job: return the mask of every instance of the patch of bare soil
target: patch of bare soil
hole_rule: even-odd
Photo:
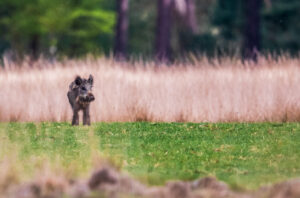
[[[225,183],[218,181],[214,178],[208,177],[189,182],[177,181],[167,183],[165,186],[157,187],[149,187],[137,181],[126,175],[121,174],[111,168],[106,167],[95,171],[89,179],[84,181],[67,180],[63,178],[42,178],[26,184],[18,185],[7,187],[0,193],[0,197],[19,198],[57,198],[61,197],[80,198],[102,197],[109,198],[130,197],[137,198],[257,198],[300,198],[300,179],[291,180],[270,186],[261,188],[255,192],[237,192],[230,189]]]

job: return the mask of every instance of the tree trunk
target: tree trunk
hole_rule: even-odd
[[[172,19],[172,12],[171,14],[173,0],[157,0],[157,8],[158,12],[156,32],[155,53],[156,59],[159,61],[168,61],[170,60],[171,52],[170,39],[171,35]]]
[[[33,61],[33,62],[37,60],[39,57],[39,35],[37,34],[35,34],[31,36],[31,39],[29,44],[30,52],[31,53],[30,56],[31,61]]]
[[[128,8],[129,0],[117,0],[117,13],[118,13],[116,29],[115,41],[114,52],[114,57],[118,60],[126,60],[127,58],[127,53],[128,33]]]
[[[195,9],[196,9],[195,2],[194,0],[185,0],[186,2],[186,19],[187,25],[191,32],[195,34],[197,31],[197,21]]]
[[[260,11],[262,3],[261,0],[245,0],[245,13],[246,19],[245,28],[244,39],[243,54],[243,58],[247,60],[252,60],[256,62],[257,60],[257,56],[260,49]]]
[[[178,41],[181,55],[185,55],[185,54],[190,52],[192,49],[194,37],[198,30],[197,20],[196,13],[196,8],[195,1],[193,0],[176,0],[178,3],[178,1],[185,2],[181,4],[184,5],[185,9],[186,10],[182,13],[178,13],[179,15],[179,20],[180,22],[178,32]]]

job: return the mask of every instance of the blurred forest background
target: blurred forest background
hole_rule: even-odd
[[[282,53],[297,57],[300,47],[300,22],[300,0],[294,0],[164,0],[38,0],[0,0],[0,57],[6,57],[12,60],[21,60],[26,56],[30,57],[35,60],[42,56],[47,59],[74,58],[79,58],[87,55],[106,56],[114,55],[117,59],[136,58],[152,58],[172,60],[191,54],[196,55],[207,55],[208,57],[241,55],[245,58],[255,59],[258,53],[277,55]]]

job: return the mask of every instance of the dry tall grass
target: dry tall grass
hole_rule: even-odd
[[[93,122],[100,121],[160,121],[221,122],[300,121],[300,59],[292,59],[283,57],[276,61],[271,59],[260,58],[258,65],[243,65],[239,60],[225,59],[221,61],[209,61],[204,59],[189,65],[176,64],[170,67],[164,66],[156,67],[154,62],[146,64],[140,63],[116,63],[109,59],[87,59],[83,61],[71,60],[53,64],[42,60],[36,63],[36,67],[30,67],[26,62],[22,65],[17,65],[6,63],[4,68],[0,70],[0,121],[70,121],[72,114],[66,95],[69,84],[77,74],[87,77],[91,73],[95,78],[94,92],[96,99],[91,106],[91,117]]]

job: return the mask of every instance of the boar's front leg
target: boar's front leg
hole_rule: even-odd
[[[84,109],[83,110],[83,125],[90,125],[90,118],[89,109],[89,105]]]
[[[73,109],[73,114],[72,125],[79,125],[79,119],[78,110],[77,109]]]

